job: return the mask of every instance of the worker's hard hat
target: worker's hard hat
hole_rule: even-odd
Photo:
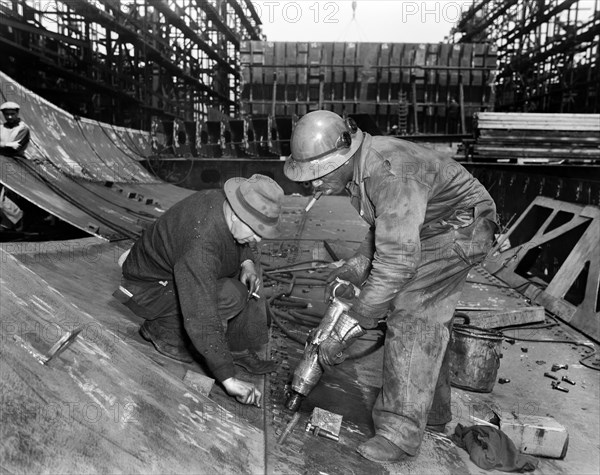
[[[8,101],[0,105],[0,111],[11,110],[20,110],[20,106],[16,102]]]
[[[307,114],[300,119],[296,125],[291,138],[291,154],[287,159],[284,166],[284,174],[293,181],[310,181],[315,180],[330,173],[344,164],[354,155],[362,143],[364,135],[351,118],[344,119],[331,111],[318,110]]]

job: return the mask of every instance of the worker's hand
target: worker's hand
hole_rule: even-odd
[[[333,365],[337,365],[343,362],[348,357],[344,352],[348,345],[338,340],[331,338],[326,338],[319,346],[319,360],[322,365],[332,366]]]
[[[354,343],[359,338],[366,333],[364,329],[360,324],[358,320],[352,317],[347,313],[343,312],[338,318],[326,339],[319,344],[319,360],[322,365],[332,366],[342,363],[348,356],[343,352]]]
[[[238,402],[249,405],[256,405],[257,407],[261,407],[262,393],[251,383],[246,382],[233,377],[232,377],[222,382],[222,383],[229,395],[235,397]]]
[[[5,147],[10,148],[14,150],[17,150],[19,146],[19,142],[17,141],[11,141],[13,142],[8,142],[4,144]]]
[[[261,284],[260,279],[256,271],[254,263],[250,260],[246,260],[242,265],[240,276],[240,282],[246,286],[249,289],[249,293],[258,293]]]
[[[330,297],[336,282],[336,278],[350,282],[359,288],[360,288],[369,275],[371,266],[371,261],[365,256],[359,254],[352,257],[344,264],[330,273],[327,279],[328,287],[328,294]],[[343,285],[338,288],[336,296],[341,297],[350,298],[354,298],[354,292],[351,286]]]

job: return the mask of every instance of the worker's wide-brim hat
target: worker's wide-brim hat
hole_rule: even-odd
[[[291,154],[286,160],[284,166],[284,174],[290,179],[297,182],[304,181],[312,181],[322,177],[332,172],[340,167],[349,160],[357,151],[361,145],[364,137],[362,132],[359,128],[356,133],[352,135],[352,144],[347,148],[337,149],[329,155],[311,160],[302,161],[295,159]]]
[[[20,105],[15,102],[11,101],[7,101],[0,105],[0,111],[11,110],[16,110],[16,111],[20,110]]]
[[[248,179],[237,177],[227,180],[224,186],[225,195],[235,214],[258,235],[263,238],[277,238],[280,234],[280,213],[284,192],[276,182],[267,176],[256,174]]]

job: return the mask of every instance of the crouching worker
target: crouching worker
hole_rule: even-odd
[[[358,452],[367,459],[378,462],[398,462],[416,455],[421,445],[425,427],[442,432],[451,418],[449,373],[447,351],[453,313],[470,269],[482,261],[492,245],[496,216],[494,202],[483,186],[457,162],[419,145],[390,137],[372,136],[359,130],[351,119],[346,120],[329,111],[314,111],[299,120],[292,135],[291,152],[284,169],[288,178],[297,181],[311,181],[315,191],[326,195],[347,190],[351,203],[370,226],[370,230],[355,256],[332,274],[330,278],[340,277],[362,287],[362,291],[345,317],[344,322],[319,348],[320,361],[325,364],[337,364],[344,360],[344,351],[367,329],[376,327],[379,320],[386,319],[387,331],[384,348],[383,385],[372,412],[376,436],[358,446]]]
[[[160,353],[183,362],[192,362],[195,349],[216,379],[221,382],[228,394],[242,403],[260,406],[262,394],[254,385],[236,378],[235,364],[254,374],[265,374],[275,370],[275,362],[259,360],[255,351],[268,341],[265,299],[261,297],[261,284],[250,245],[264,238],[275,238],[279,233],[279,218],[283,191],[271,178],[256,174],[249,179],[233,178],[225,183],[224,190],[208,190],[198,192],[176,204],[148,228],[134,245],[122,265],[122,283],[114,296],[146,321],[140,327],[141,336],[152,343]]]

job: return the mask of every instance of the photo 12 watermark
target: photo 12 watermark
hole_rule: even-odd
[[[254,1],[252,4],[263,25],[282,22],[295,24],[303,21],[306,22],[330,24],[336,24],[340,22],[340,2],[328,1],[323,2],[315,1]]]
[[[399,25],[419,23],[428,23],[451,24],[457,23],[472,6],[472,2],[466,1],[441,0],[437,1],[371,1],[354,2],[350,0],[327,1],[302,0],[298,1],[254,0],[252,5],[263,25],[282,23],[296,24],[300,22],[318,24],[341,24],[356,16],[360,22],[361,16],[366,16],[366,10],[381,9],[386,10],[397,19]]]
[[[398,2],[400,5],[400,15],[398,19],[400,23],[404,24],[417,22],[422,23],[457,23],[473,4],[469,1],[451,1],[442,0],[438,1],[404,1]]]
[[[1,401],[1,407],[6,421],[13,423],[26,424],[32,421],[48,424],[69,424],[73,422],[88,424],[121,424],[139,423],[137,405],[132,401],[124,402],[114,401],[104,404],[93,401],[56,401],[45,403],[28,401],[27,404],[4,395]]]

